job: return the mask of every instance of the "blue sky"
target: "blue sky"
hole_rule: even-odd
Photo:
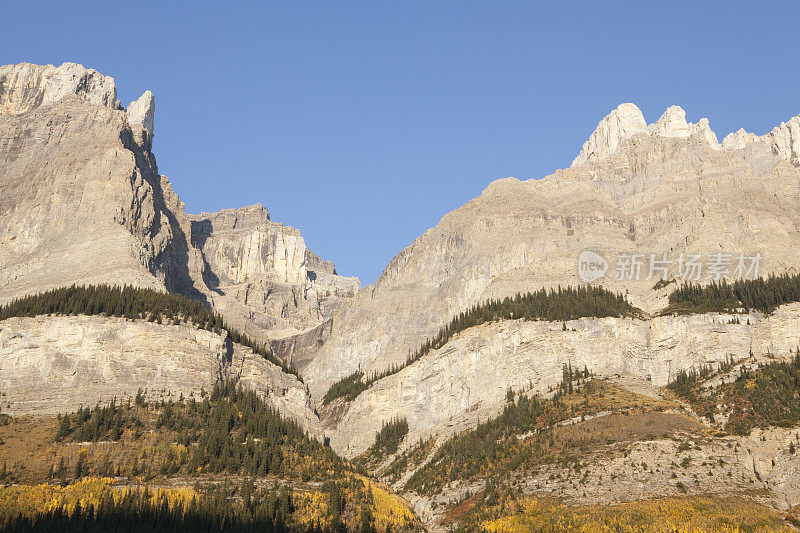
[[[374,281],[391,258],[449,211],[478,195],[492,180],[503,177],[539,178],[569,164],[600,119],[620,102],[634,101],[651,123],[671,104],[681,105],[692,122],[706,115],[719,138],[741,127],[760,134],[800,111],[800,5],[790,2],[678,2],[665,6],[642,2],[400,1],[213,3],[14,2],[3,6],[4,29],[0,34],[0,64],[78,62],[114,77],[124,106],[150,88],[157,102],[154,150],[162,173],[168,175],[191,213],[263,202],[275,220],[300,228],[310,249],[336,262],[340,274],[358,275],[365,284]]]

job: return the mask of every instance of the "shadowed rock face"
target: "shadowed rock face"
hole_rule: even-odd
[[[206,301],[231,324],[252,337],[264,339],[317,326],[359,289],[358,279],[337,277],[334,267],[307,250],[299,231],[270,221],[267,211],[260,206],[191,217],[165,176],[160,175],[152,151],[155,99],[149,90],[125,110],[118,103],[113,79],[72,63],[57,67],[26,64],[0,67],[0,305],[25,294],[73,284],[125,284],[175,292]],[[41,317],[34,319],[11,319],[0,323],[0,386],[5,395],[4,411],[20,414],[53,414],[136,394],[138,388],[188,395],[211,387],[219,377],[237,377],[318,437],[322,429],[303,383],[245,349],[207,331],[96,317]]]
[[[342,303],[354,296],[360,288],[359,279],[337,276],[333,263],[324,261],[307,249],[299,230],[270,220],[268,211],[260,204],[252,206],[190,216],[192,231],[192,245],[201,251],[204,264],[203,276],[205,283],[211,290],[210,296],[216,308],[220,310],[241,329],[258,336],[282,337],[315,327],[332,316]]]
[[[191,286],[186,265],[178,265],[180,238],[168,212],[155,160],[147,147],[136,142],[147,138],[140,130],[134,133],[124,111],[111,105],[99,105],[95,102],[107,103],[115,93],[111,78],[94,79],[100,75],[84,69],[84,75],[75,74],[77,93],[46,76],[54,68],[29,66],[0,68],[0,102],[14,112],[0,114],[0,303],[23,294],[75,283],[125,283],[154,288]],[[18,87],[23,80],[34,80],[41,85]]]
[[[58,67],[23,64],[0,67],[0,304],[22,295],[71,284],[128,284],[177,292],[207,301],[234,325],[256,338],[266,339],[310,329],[331,316],[342,303],[361,288],[357,279],[337,276],[332,264],[321,260],[307,250],[299,231],[270,221],[267,211],[259,206],[189,217],[166,177],[160,175],[152,151],[155,99],[149,90],[124,110],[117,101],[114,79],[70,62]]]
[[[681,254],[762,254],[760,274],[798,272],[800,257],[795,251],[800,245],[800,171],[776,149],[762,139],[737,149],[721,147],[705,121],[689,125],[681,109],[671,107],[655,125],[642,125],[634,108],[601,123],[590,141],[594,155],[540,180],[520,181],[511,177],[493,182],[480,196],[452,212],[395,257],[375,284],[367,287],[333,319],[329,336],[321,342],[296,343],[296,359],[311,361],[303,371],[314,397],[321,397],[333,382],[355,371],[376,372],[401,362],[457,313],[482,300],[545,287],[580,284],[576,260],[585,249],[606,257],[612,269],[599,282],[613,290],[627,293],[632,303],[651,313],[664,307],[667,291],[653,290],[657,278],[647,279],[647,264],[639,281],[615,278],[615,261],[620,254],[667,254],[675,262]]]

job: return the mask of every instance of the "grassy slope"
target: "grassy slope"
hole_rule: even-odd
[[[679,408],[674,402],[638,395],[605,381],[592,379],[577,382],[572,391],[553,399],[519,397],[497,418],[447,440],[439,447],[430,460],[409,479],[404,489],[430,495],[441,490],[447,483],[457,480],[487,479],[502,483],[513,475],[519,475],[541,464],[558,463],[567,466],[586,459],[589,455],[611,443],[661,437],[677,431],[695,431],[699,426],[684,415],[664,411]],[[578,423],[582,417],[589,417],[602,412],[602,417],[588,419],[581,424],[558,425],[573,418]],[[403,461],[417,452],[413,448],[397,460]]]

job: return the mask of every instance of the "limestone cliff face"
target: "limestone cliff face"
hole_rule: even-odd
[[[725,137],[722,143],[723,147],[731,149],[743,149],[753,144],[762,144],[767,146],[774,154],[796,166],[800,166],[800,116],[796,116],[777,126],[769,132],[761,136],[748,132],[743,129],[738,130]]]
[[[666,385],[680,371],[726,361],[730,356],[737,360],[768,355],[787,357],[800,345],[800,303],[780,307],[773,315],[737,316],[741,323],[730,323],[733,316],[718,314],[659,317],[647,320],[609,318],[599,319],[588,318],[567,322],[565,332],[562,323],[507,321],[470,328],[439,349],[398,373],[383,379],[357,397],[330,433],[332,446],[347,456],[356,456],[371,445],[383,422],[396,416],[405,417],[409,424],[409,443],[417,442],[419,438],[464,430],[502,410],[508,389],[546,393],[561,381],[563,365],[568,363],[579,369],[586,367],[599,376],[626,376],[645,380],[658,387]]]
[[[126,283],[153,288],[170,289],[191,285],[186,264],[179,261],[181,244],[185,239],[166,205],[165,193],[150,147],[153,132],[130,120],[117,101],[113,79],[74,64],[65,64],[60,67],[24,65],[0,67],[0,172],[0,303],[23,294],[75,283]]]
[[[199,397],[202,388],[208,393],[218,379],[239,378],[242,384],[259,392],[281,413],[298,421],[313,435],[320,437],[321,428],[304,385],[248,348],[233,343],[214,333],[189,327],[94,316],[14,318],[0,322],[0,389],[3,394],[3,412],[10,414],[50,415],[76,410],[80,407],[135,397],[140,388],[146,391],[149,398],[157,400],[167,394]]]
[[[584,144],[578,156],[573,160],[573,165],[604,159],[617,148],[622,141],[636,134],[646,132],[647,125],[642,113],[637,106],[631,103],[623,103],[601,120],[594,132]]]
[[[264,340],[313,328],[331,315],[361,288],[357,279],[337,276],[333,267],[308,251],[299,231],[270,221],[265,209],[258,207],[189,217],[167,178],[159,174],[153,152],[155,98],[150,90],[124,109],[116,98],[114,79],[70,62],[58,67],[23,64],[0,67],[0,305],[22,295],[72,284],[127,284],[177,292],[208,301],[227,321],[250,335]]]
[[[612,290],[626,292],[632,303],[651,313],[663,309],[669,289],[653,289],[660,273],[648,279],[650,254],[671,259],[669,278],[676,277],[679,255],[761,254],[760,274],[798,272],[800,257],[795,251],[800,245],[800,171],[761,142],[747,144],[743,149],[727,149],[717,144],[703,120],[695,127],[686,123],[682,111],[673,107],[651,128],[643,125],[633,108],[624,105],[600,125],[590,141],[595,155],[540,180],[520,181],[511,177],[493,182],[480,196],[449,214],[394,258],[374,285],[367,287],[333,319],[327,338],[312,344],[294,343],[296,361],[309,361],[303,371],[314,395],[319,398],[334,381],[359,369],[368,373],[402,362],[457,313],[487,298],[502,297],[533,289],[583,283],[578,274],[578,258],[584,250],[602,255],[610,265],[607,274],[597,281]],[[638,280],[619,276],[618,258],[637,253],[643,263]],[[616,139],[617,147],[602,144],[599,138]],[[629,136],[618,133],[635,130],[639,133]]]
[[[93,69],[87,69],[75,63],[65,63],[58,67],[33,65],[28,63],[0,66],[0,114],[20,114],[41,106],[48,106],[67,97],[76,96],[92,104],[110,109],[121,109],[120,103],[117,99],[116,87],[113,78],[101,74]]]
[[[212,290],[211,297],[215,306],[233,320],[238,316],[244,318],[237,326],[247,331],[258,330],[264,335],[279,337],[311,328],[330,318],[343,302],[355,295],[361,287],[358,279],[338,276],[332,263],[324,261],[307,249],[299,230],[270,220],[269,212],[260,204],[247,207],[190,216],[192,229],[192,245],[201,251],[204,262],[204,282]]]

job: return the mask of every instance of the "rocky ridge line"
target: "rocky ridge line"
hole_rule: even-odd
[[[761,142],[767,145],[773,153],[796,166],[800,166],[800,116],[796,116],[774,128],[769,133],[759,136],[741,129],[728,135],[719,143],[716,135],[710,128],[708,118],[702,118],[697,124],[687,123],[685,110],[678,106],[670,106],[655,123],[647,125],[642,113],[636,105],[631,103],[623,103],[602,119],[571,165],[573,167],[587,163],[604,161],[627,139],[639,134],[656,135],[661,137],[687,139],[695,136],[707,143],[711,148],[742,149],[753,142]]]

